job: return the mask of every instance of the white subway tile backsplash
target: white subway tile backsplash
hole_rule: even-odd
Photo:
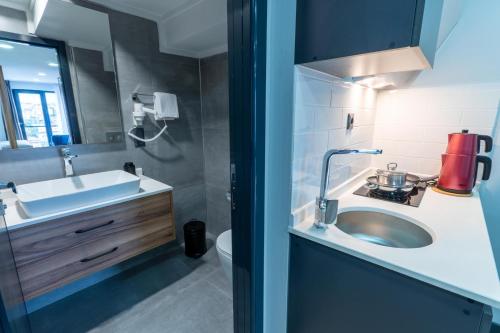
[[[339,108],[323,108],[319,107],[315,109],[314,126],[315,130],[328,129],[338,129],[344,127],[343,118],[343,110]]]
[[[429,159],[423,158],[425,159],[419,159],[418,162],[418,172],[431,175],[439,174],[441,166],[441,160],[439,159]]]
[[[329,188],[335,187],[367,167],[385,168],[388,162],[397,162],[400,168],[412,172],[427,174],[438,174],[441,166],[441,156],[446,150],[448,134],[467,128],[473,133],[491,135],[500,103],[500,85],[455,86],[412,89],[379,92],[357,85],[350,85],[335,77],[298,66],[296,70],[295,81],[295,106],[293,180],[292,184],[293,210],[297,211],[314,201],[319,191],[322,157],[327,149],[379,148],[385,150],[382,155],[373,156],[351,155],[338,155],[332,158]],[[354,129],[350,130],[346,129],[348,113],[355,113]]]
[[[320,131],[316,132],[308,132],[304,133],[296,134],[294,138],[294,147],[293,151],[294,155],[294,159],[299,158],[307,158],[316,156],[321,155],[327,150],[328,142],[328,131]]]
[[[450,127],[446,126],[438,127],[434,126],[432,127],[426,127],[424,131],[423,135],[420,140],[424,142],[435,143],[448,143],[448,134],[462,131],[460,126]]]
[[[470,127],[469,130],[472,134],[473,133],[484,135],[487,135],[492,136],[493,134],[493,128],[491,127],[486,128],[482,128]]]
[[[410,171],[431,174],[439,172],[441,154],[445,152],[449,133],[459,132],[464,128],[468,128],[471,133],[486,134],[490,135],[495,121],[500,99],[500,85],[476,85],[472,86],[459,86],[437,87],[421,89],[405,89],[394,92],[385,92],[379,93],[376,113],[374,140],[384,146],[384,158],[377,160],[372,157],[372,162],[378,166],[392,159]]]
[[[345,165],[343,166],[337,166],[332,169],[329,175],[328,182],[328,188],[331,189],[339,185],[351,177],[353,167],[350,165]]]
[[[359,111],[355,113],[355,127],[357,125],[356,124],[362,126],[374,125],[375,121],[375,119],[376,109],[374,108],[371,109],[367,108],[363,108],[358,110]]]
[[[382,149],[384,155],[397,155],[399,151],[397,145],[395,141],[385,140],[377,140],[375,139],[373,143],[373,147],[377,149]]]
[[[489,84],[487,85],[478,85],[473,88],[467,89],[467,87],[464,88],[465,91],[462,93],[462,97],[456,97],[459,98],[467,98],[466,102],[461,106],[467,109],[473,107],[477,109],[492,109],[497,110],[500,106],[500,84]]]
[[[399,155],[390,155],[385,153],[381,155],[377,155],[372,157],[372,166],[383,169],[386,169],[387,164],[392,163],[398,163],[398,169],[404,170],[412,172],[418,172],[417,167],[418,169],[417,161],[420,159],[416,158],[407,157]]]
[[[355,85],[347,85],[337,78],[301,67],[297,67],[295,76],[294,141],[294,149],[292,195],[292,206],[294,211],[314,201],[319,192],[319,187],[323,155],[328,149],[361,148],[371,147],[375,120],[376,93],[370,89]],[[331,161],[331,167],[329,188],[339,185],[358,172],[368,167],[371,160],[368,156],[344,155],[337,155]],[[355,124],[352,130],[346,130],[348,112],[355,113]]]
[[[422,118],[422,125],[441,126],[460,126],[462,118],[463,113],[461,109],[432,108],[431,108],[427,109]]]
[[[312,78],[304,75],[298,74],[297,76],[295,94],[295,104],[305,106],[324,106],[329,107],[331,103],[332,93],[332,84],[326,81]]]
[[[336,82],[333,86],[332,105],[333,107],[338,108],[348,107],[350,103],[349,90],[352,86],[347,85],[339,82]]]
[[[378,141],[385,140],[392,140],[394,137],[392,133],[393,131],[392,132],[393,125],[385,124],[386,123],[382,124],[377,124],[374,129],[374,140]]]
[[[348,139],[346,134],[347,130],[345,129],[337,129],[329,131],[328,149],[340,149],[346,147],[348,144]]]
[[[440,159],[442,154],[446,153],[447,144],[443,143],[422,143],[422,148],[423,154],[422,152],[421,157],[432,159]]]
[[[465,110],[462,117],[461,126],[464,128],[483,128],[492,127],[496,120],[496,109],[491,110]]]
[[[311,198],[315,198],[318,194],[318,190],[319,186],[317,186],[306,184],[297,184],[295,183],[291,186],[293,187],[292,196],[292,209],[295,210],[304,206],[311,202]]]
[[[372,89],[364,87],[359,85],[353,84],[347,84],[338,79],[333,82],[333,89],[332,106],[337,107],[360,109],[376,109],[376,101],[377,93]]]
[[[349,132],[347,136],[349,145],[354,145],[366,142],[371,142],[373,137],[373,126],[361,126],[359,127],[355,127],[350,131]]]
[[[294,132],[297,133],[308,131],[314,128],[315,107],[307,106],[296,106],[296,110],[294,113]]]

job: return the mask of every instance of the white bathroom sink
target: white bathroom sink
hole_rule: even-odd
[[[140,178],[129,173],[119,170],[111,171],[57,179],[21,185],[17,187],[18,195],[17,193],[18,201],[25,214],[31,218],[46,215],[78,208],[138,193],[140,189]]]

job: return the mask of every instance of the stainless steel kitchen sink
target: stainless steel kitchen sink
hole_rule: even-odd
[[[430,245],[433,241],[431,234],[421,227],[407,220],[379,212],[363,211],[349,211],[338,214],[337,218],[336,227],[342,231],[354,237],[364,241],[384,246],[398,248],[418,248]]]

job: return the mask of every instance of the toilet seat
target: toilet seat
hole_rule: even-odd
[[[227,230],[221,234],[217,237],[216,246],[217,251],[220,262],[224,272],[228,280],[232,282],[232,239],[231,230]]]
[[[218,250],[220,254],[225,256],[229,259],[233,258],[232,257],[232,239],[231,230],[227,230],[218,236],[216,243],[217,250]]]

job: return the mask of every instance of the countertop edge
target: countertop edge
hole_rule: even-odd
[[[289,233],[322,245],[327,247],[355,257],[406,276],[445,290],[496,308],[500,308],[500,301],[495,300],[469,291],[430,277],[419,273],[390,263],[380,258],[370,256],[351,248],[342,246],[336,243],[324,240],[302,231],[298,230],[295,227],[289,226]]]
[[[19,215],[16,205],[17,200],[16,197],[8,197],[4,199],[4,202],[7,206],[5,218],[8,231],[26,227],[56,219],[81,213],[117,204],[150,196],[161,193],[173,191],[173,187],[145,176],[141,176],[140,183],[140,187],[141,191],[137,193],[119,198],[73,209],[43,216],[27,219],[23,219],[23,217]]]
[[[489,274],[495,272],[497,282],[495,285],[493,275],[485,275],[489,281],[486,288],[481,287],[477,288],[470,284],[474,279],[471,274],[464,275],[465,279],[448,278],[446,274],[439,270],[434,274],[430,274],[428,268],[418,263],[423,257],[411,257],[415,262],[404,262],[393,256],[386,257],[385,254],[379,252],[371,253],[366,249],[367,244],[357,246],[344,242],[344,238],[338,238],[339,234],[334,233],[327,236],[319,236],[311,229],[314,218],[314,208],[307,205],[292,212],[288,232],[295,235],[366,261],[423,282],[496,308],[500,308],[500,285],[498,281],[498,273],[496,268],[490,242],[486,249],[481,245],[482,251],[487,250],[491,260],[488,267],[494,267],[487,270]],[[371,210],[389,211],[394,214],[408,217],[420,222],[428,228],[435,238],[434,232],[440,232],[438,243],[443,241],[442,232],[454,230],[453,237],[466,237],[448,221],[436,223],[436,219],[432,218],[428,222],[424,217],[433,215],[433,207],[429,198],[445,198],[432,192],[425,197],[419,210],[409,210],[402,206],[394,206],[384,201],[374,201],[366,202],[364,198],[353,195],[352,192],[363,183],[368,173],[373,172],[373,168],[367,168],[349,179],[329,192],[329,197],[334,197],[348,201],[338,209],[348,209],[353,207],[357,209],[361,207]],[[474,223],[485,223],[479,194],[476,189],[470,199],[471,209],[475,209]],[[485,237],[489,237],[487,227],[481,224],[479,228],[468,222],[469,229],[472,225],[477,232],[473,236],[476,242],[480,239],[485,242]],[[441,257],[446,258],[443,254],[443,247],[435,249]],[[451,203],[452,209],[458,203]],[[449,200],[459,200],[451,196]],[[450,243],[450,237],[444,240]],[[455,246],[458,242],[451,242]],[[359,205],[355,204],[359,199]]]

